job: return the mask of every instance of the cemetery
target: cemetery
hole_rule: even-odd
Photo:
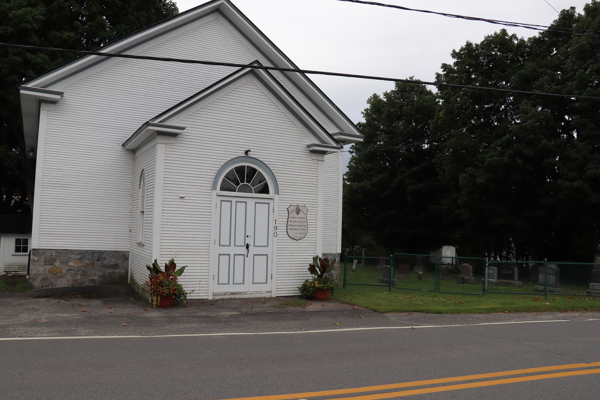
[[[514,262],[492,261],[481,258],[457,257],[397,253],[389,256],[371,256],[343,255],[342,262],[343,282],[345,287],[353,285],[384,287],[391,291],[403,290],[476,295],[511,294],[550,295],[595,296],[600,297],[600,264],[556,263],[543,261],[527,262]]]

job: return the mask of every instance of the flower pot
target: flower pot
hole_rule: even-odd
[[[170,296],[164,297],[161,296],[159,299],[158,306],[159,307],[165,308],[170,307],[174,304],[174,297]]]
[[[316,288],[314,292],[313,297],[316,300],[327,300],[329,296],[329,290],[325,289],[320,289]]]

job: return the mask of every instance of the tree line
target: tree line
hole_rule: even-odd
[[[364,132],[364,141],[353,146],[345,180],[343,230],[345,248],[378,247],[383,251],[428,252],[446,244],[458,245],[459,254],[518,260],[543,259],[594,262],[600,241],[600,101],[441,87],[435,92],[420,84],[396,83],[394,90],[369,97],[359,128]],[[600,96],[600,2],[593,0],[579,15],[574,8],[562,11],[552,26],[584,35],[545,31],[526,40],[503,30],[486,37],[479,43],[467,43],[452,54],[453,64],[443,64],[435,82],[577,95]]]
[[[95,50],[111,42],[159,21],[178,14],[178,9],[173,0],[12,0],[0,2],[0,42],[81,50]],[[0,122],[0,215],[31,214],[35,173],[35,160],[28,159],[23,137],[17,87],[26,81],[58,67],[76,58],[75,54],[54,52],[36,52],[13,48],[0,47]]]

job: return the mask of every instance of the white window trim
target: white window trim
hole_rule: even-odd
[[[145,209],[146,189],[145,170],[142,170],[140,174],[139,185],[139,193],[138,216],[138,231],[137,244],[144,247],[144,239],[145,217]]]
[[[28,256],[31,245],[31,241],[29,237],[15,237],[13,248],[14,251],[12,255],[15,256]],[[17,240],[27,240],[27,251],[25,252],[17,252],[16,250],[17,244]],[[23,247],[22,243],[20,246]]]

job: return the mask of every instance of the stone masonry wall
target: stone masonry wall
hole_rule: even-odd
[[[332,279],[339,283],[340,281],[341,274],[340,253],[323,253],[322,258],[327,258],[332,262],[335,260],[334,268],[328,274]]]
[[[117,283],[127,283],[128,277],[129,251],[68,250],[32,249],[29,284],[32,290],[48,288],[78,286]]]

